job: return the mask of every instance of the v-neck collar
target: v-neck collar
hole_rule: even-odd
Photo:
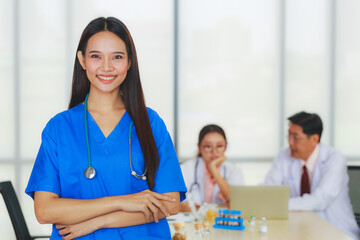
[[[106,137],[105,136],[96,122],[88,110],[87,109],[88,130],[89,138],[94,138],[97,142],[102,143],[118,139],[121,135],[129,133],[128,132],[129,124],[131,123],[131,119],[130,116],[126,110],[125,111],[125,112],[115,127],[110,134]],[[85,105],[81,104],[83,111],[85,111],[84,106]]]

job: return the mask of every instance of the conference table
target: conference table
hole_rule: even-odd
[[[330,223],[311,211],[290,211],[288,220],[282,220],[268,219],[268,233],[260,233],[258,226],[259,225],[258,220],[255,227],[250,226],[247,220],[244,219],[245,230],[241,231],[210,228],[211,234],[211,240],[285,240],[317,240],[321,239],[332,240],[351,240],[351,238]],[[193,239],[193,233],[195,230],[194,223],[186,223],[185,227],[187,240]]]

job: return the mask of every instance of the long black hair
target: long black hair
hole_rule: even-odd
[[[130,33],[125,25],[119,20],[113,17],[104,18],[103,16],[90,22],[86,27],[83,32],[76,52],[81,51],[83,55],[85,55],[88,39],[97,33],[104,31],[108,31],[115,34],[124,41],[131,64],[126,77],[122,84],[121,83],[119,93],[125,105],[126,110],[132,119],[135,126],[138,137],[145,161],[145,167],[147,170],[147,182],[150,189],[153,189],[156,172],[159,164],[159,157],[148,116],[143,93],[138,66],[136,50]],[[80,64],[79,59],[75,57],[71,97],[69,105],[69,109],[83,102],[90,89],[90,84],[85,71]]]

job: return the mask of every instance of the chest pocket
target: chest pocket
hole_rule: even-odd
[[[144,173],[145,169],[144,164],[145,166],[144,158],[142,153],[136,153],[136,152],[132,154],[132,167],[136,174],[141,175]],[[132,189],[134,189],[134,193],[143,191],[149,189],[148,185],[146,180],[139,179],[134,176],[131,176]]]

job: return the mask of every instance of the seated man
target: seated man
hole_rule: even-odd
[[[266,185],[286,185],[290,186],[289,210],[313,211],[328,221],[353,238],[358,240],[359,230],[353,213],[348,191],[348,184],[349,178],[347,172],[347,167],[345,158],[337,151],[325,145],[320,143],[320,140],[323,128],[321,118],[316,114],[311,114],[304,112],[300,112],[288,118],[289,122],[288,137],[289,147],[283,150],[279,153],[266,177],[265,182]]]

